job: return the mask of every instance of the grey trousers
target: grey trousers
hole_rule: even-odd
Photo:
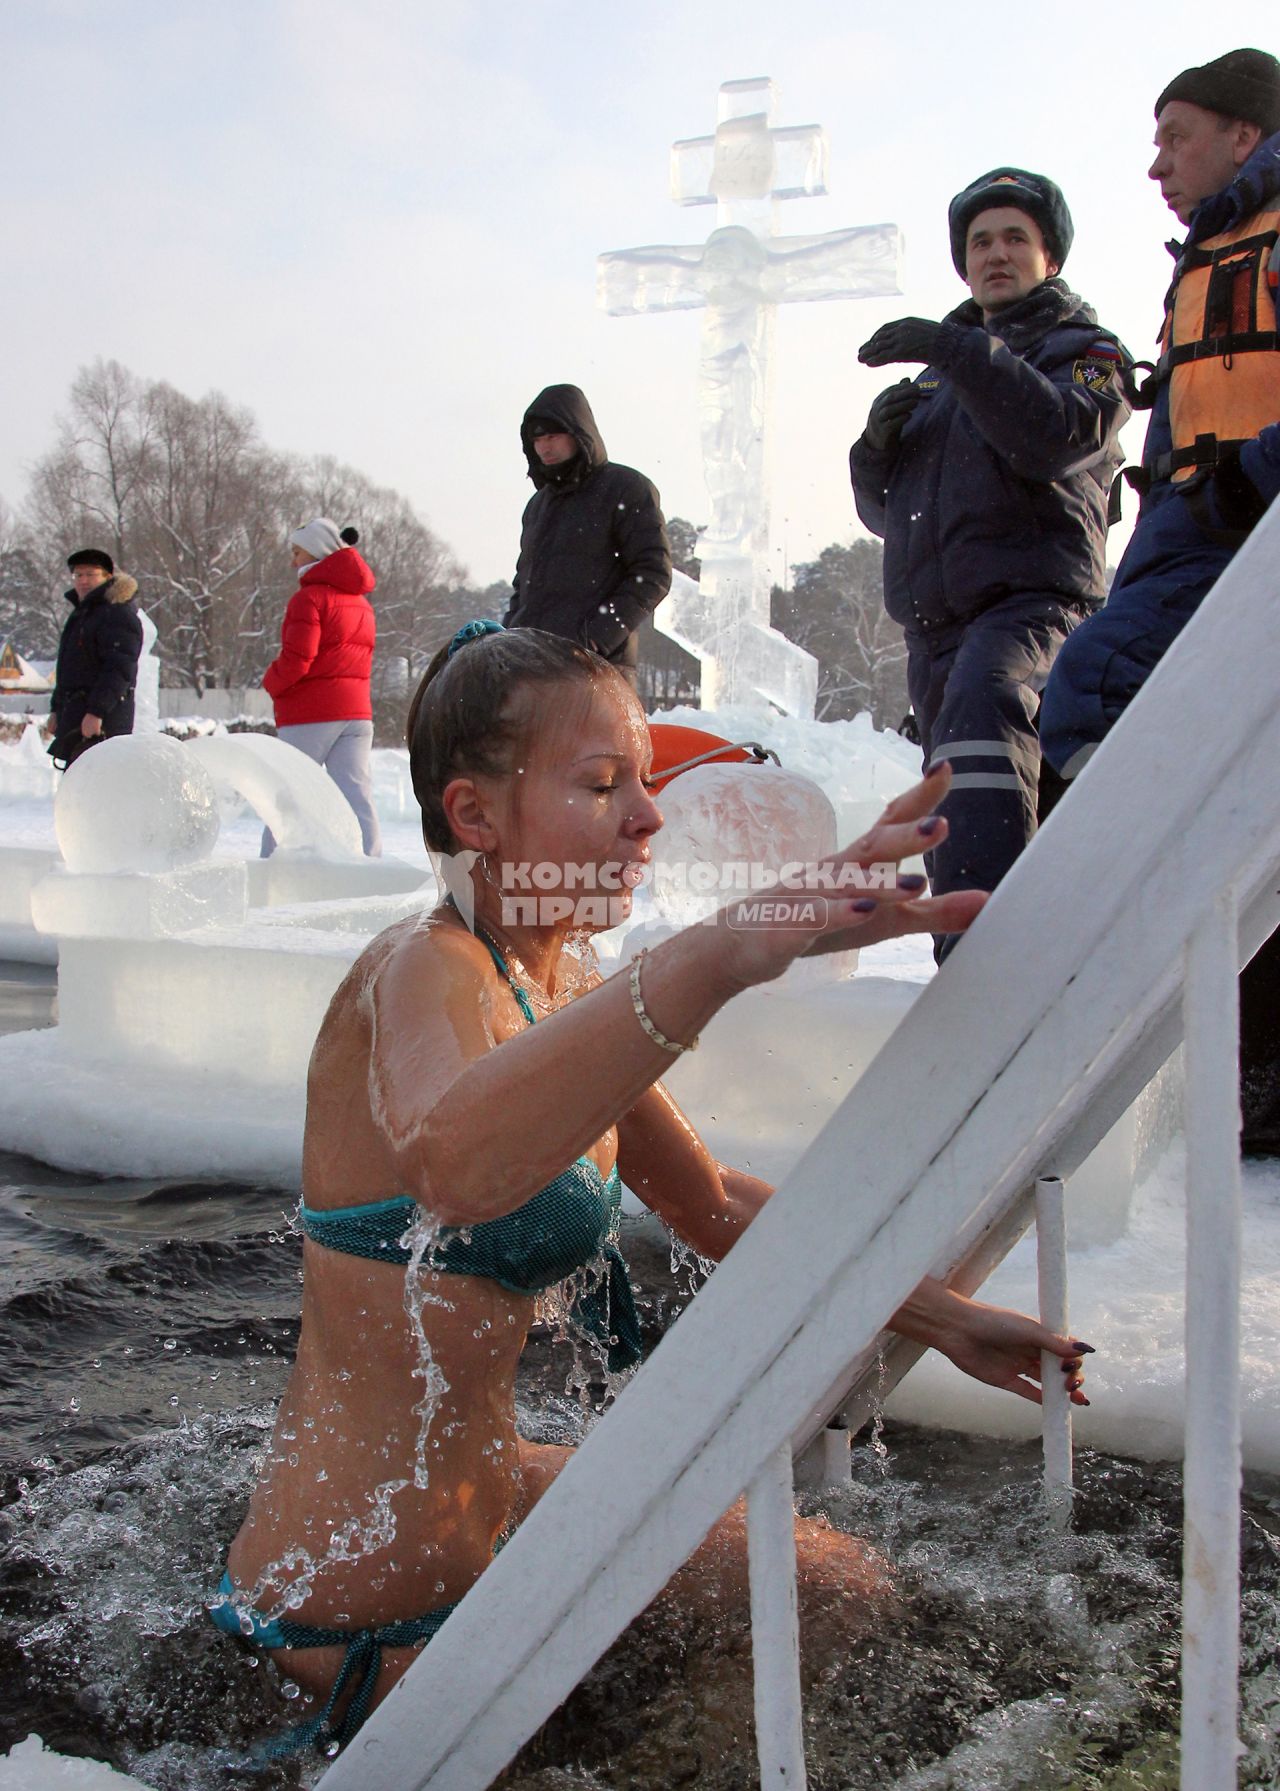
[[[373,737],[372,721],[350,720],[284,726],[276,730],[279,739],[303,752],[326,770],[350,805],[360,824],[364,855],[379,858],[382,852],[379,822],[373,801],[370,771],[370,753]],[[260,855],[267,858],[275,849],[276,843],[269,829],[264,829]]]

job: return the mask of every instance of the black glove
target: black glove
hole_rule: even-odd
[[[862,438],[873,452],[882,453],[895,445],[908,419],[925,394],[909,380],[905,379],[879,393],[872,404]]]
[[[1196,523],[1208,539],[1234,547],[1240,546],[1269,506],[1241,466],[1238,449],[1233,448],[1221,456],[1213,466],[1199,469],[1189,478],[1176,486]]]
[[[943,336],[944,325],[927,319],[908,317],[883,325],[858,351],[858,360],[868,366],[877,367],[900,362],[921,362],[927,365],[933,363]]]
[[[1242,467],[1238,448],[1234,449],[1218,461],[1213,473],[1213,494],[1218,511],[1225,528],[1247,532],[1251,530],[1267,511],[1267,504]]]

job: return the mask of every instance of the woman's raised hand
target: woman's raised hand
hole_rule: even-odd
[[[735,979],[743,988],[779,976],[795,958],[870,945],[908,933],[959,933],[969,926],[988,898],[983,891],[964,891],[929,898],[924,876],[899,872],[900,864],[939,844],[946,836],[948,822],[934,812],[950,788],[951,768],[944,763],[933,767],[926,777],[892,802],[869,832],[827,861],[804,867],[803,874],[779,886],[730,903],[717,912],[714,923],[732,936],[731,963]]]

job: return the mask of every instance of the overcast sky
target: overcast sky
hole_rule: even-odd
[[[0,119],[8,226],[3,284],[6,401],[0,407],[0,496],[17,505],[30,462],[48,448],[75,369],[101,355],[197,396],[214,387],[254,411],[269,445],[334,454],[407,495],[481,583],[511,574],[527,486],[517,433],[521,412],[543,384],[570,380],[586,389],[612,456],[650,474],[670,515],[706,520],[695,402],[699,313],[614,320],[596,309],[594,256],[603,249],[704,240],[715,211],[674,206],[667,191],[670,142],[712,131],[720,82],[767,74],[779,85],[779,124],[822,123],[831,139],[830,196],[781,205],[779,227],[798,234],[893,220],[907,235],[902,299],[785,306],[778,321],[772,522],[776,572],[856,533],[845,459],[873,395],[899,373],[861,369],[855,349],[882,321],[906,313],[938,317],[966,296],[949,263],[946,202],[978,173],[1006,161],[1050,174],[1065,188],[1078,235],[1064,273],[1138,354],[1149,354],[1170,264],[1162,245],[1178,226],[1147,179],[1154,96],[1179,69],[1244,44],[1275,49],[1275,0],[1235,0],[1225,31],[1202,0],[1127,0],[1107,8],[967,8],[949,1],[661,0],[359,0],[4,0],[0,17],[6,101]]]

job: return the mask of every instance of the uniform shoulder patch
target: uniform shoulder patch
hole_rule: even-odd
[[[1072,375],[1073,383],[1081,385],[1094,392],[1102,392],[1120,371],[1121,358],[1118,354],[1104,356],[1091,349],[1088,357],[1074,361]]]

